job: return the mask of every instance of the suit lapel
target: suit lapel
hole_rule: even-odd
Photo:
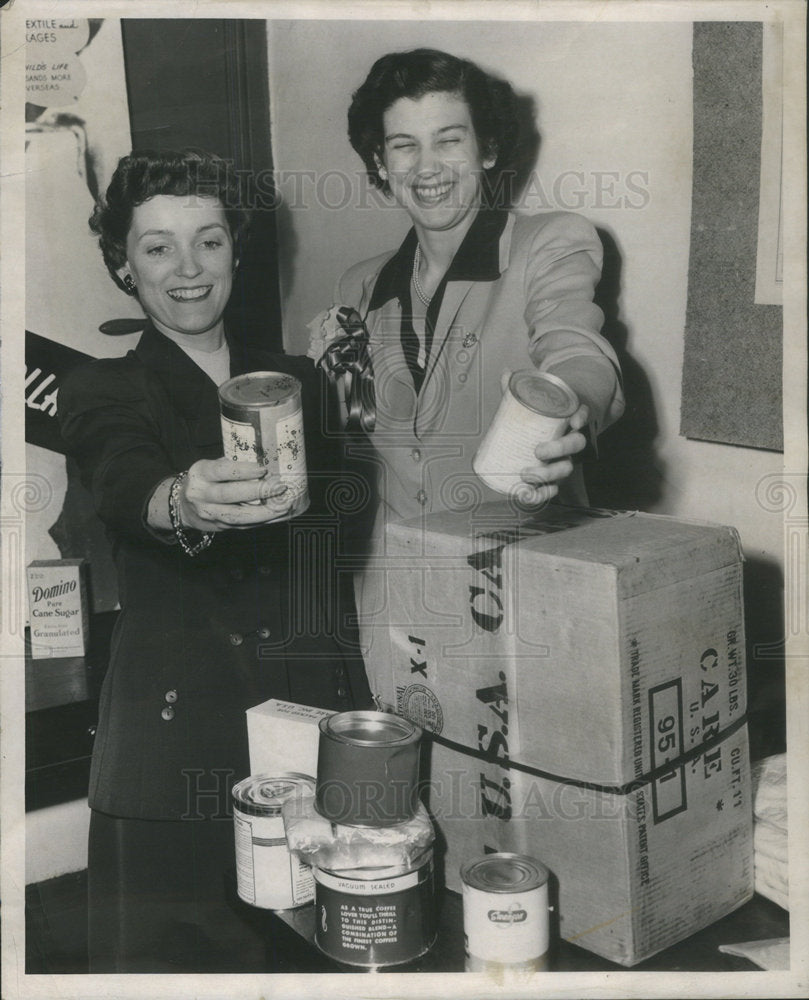
[[[415,392],[412,378],[403,353],[400,336],[402,313],[398,298],[391,298],[369,316],[369,343],[377,392],[386,399],[386,409],[397,415],[397,420],[408,419],[408,414],[414,412],[415,402]]]
[[[485,331],[482,322],[485,306],[494,283],[471,280],[457,280],[448,282],[435,327],[432,349],[427,372],[417,403],[413,430],[419,438],[446,409],[446,399],[441,406],[441,397],[447,394],[446,371],[452,360],[446,357],[446,348],[451,332],[458,327],[457,321],[466,301],[473,289],[477,288],[485,294],[473,296],[468,309],[464,310],[467,316],[461,335],[472,334],[479,338]],[[500,274],[505,271],[509,263],[515,217],[510,213],[499,239],[498,252],[498,263]]]
[[[221,442],[221,428],[217,387],[209,377],[196,365],[180,347],[149,324],[135,349],[137,357],[157,375],[167,394],[173,408],[186,422],[194,447],[209,447]]]

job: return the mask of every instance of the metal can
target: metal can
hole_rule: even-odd
[[[318,813],[332,822],[363,827],[383,827],[396,825],[412,819],[418,806],[418,775],[421,729],[407,719],[388,713],[373,711],[349,711],[325,717],[320,721],[316,797],[315,803]]]
[[[536,463],[535,449],[538,444],[559,438],[567,431],[569,418],[578,410],[579,402],[575,393],[557,376],[531,369],[513,373],[490,426],[480,444],[472,462],[473,469],[480,479],[494,490],[505,494],[518,493],[527,486],[520,476],[521,470]]]
[[[300,381],[293,376],[277,372],[253,372],[231,378],[219,387],[222,432],[225,456],[235,461],[254,461],[266,466],[270,474],[276,474],[288,489],[286,496],[293,505],[288,517],[298,516],[308,508],[309,501]]]
[[[463,913],[466,961],[466,971],[501,974],[509,972],[526,973],[542,970],[546,965],[549,940],[548,869],[532,857],[510,853],[492,853],[473,860],[461,867]]]
[[[369,969],[406,963],[426,953],[435,941],[437,930],[432,847],[409,868],[365,868],[339,872],[315,868],[315,943],[323,953],[340,962]]]
[[[288,851],[282,812],[283,804],[294,796],[314,792],[314,778],[304,774],[288,773],[277,776],[255,775],[244,779],[233,787],[235,852],[238,896],[246,902],[264,909],[285,909],[311,902],[314,897],[314,881],[311,868]]]

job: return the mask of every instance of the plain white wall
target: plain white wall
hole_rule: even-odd
[[[271,21],[268,30],[274,159],[285,203],[279,214],[285,342],[290,352],[306,351],[307,322],[330,303],[335,280],[350,264],[397,245],[409,225],[402,213],[368,192],[360,162],[346,138],[346,113],[351,96],[378,55],[424,45],[466,56],[509,79],[517,90],[535,97],[542,140],[535,183],[529,185],[526,211],[563,207],[578,210],[614,238],[622,259],[620,317],[628,332],[627,348],[650,382],[659,429],[656,447],[663,490],[649,510],[733,525],[739,530],[746,554],[782,567],[782,513],[763,509],[756,487],[783,469],[781,454],[687,440],[679,435],[679,421],[692,185],[692,80],[690,23],[433,22]]]

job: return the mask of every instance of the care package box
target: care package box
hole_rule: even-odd
[[[529,853],[550,868],[561,937],[628,967],[705,927],[748,900],[753,893],[752,816],[747,736],[740,544],[734,530],[649,515],[552,506],[537,515],[518,514],[507,502],[484,505],[472,515],[444,513],[388,526],[387,574],[390,644],[368,666],[381,700],[430,731],[429,805],[446,846],[445,877],[450,888],[460,889],[459,866],[490,850]]]
[[[27,568],[31,656],[35,659],[85,656],[87,648],[89,621],[85,581],[86,568],[84,559],[34,560]]]
[[[271,699],[247,710],[246,714],[248,734],[250,769],[252,775],[262,774],[279,775],[286,773],[299,773],[316,776],[319,739],[319,723],[322,718],[334,714],[333,711],[289,702],[277,699]]]

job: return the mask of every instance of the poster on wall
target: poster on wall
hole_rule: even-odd
[[[25,560],[84,557],[92,550],[96,557],[92,568],[95,610],[106,610],[117,604],[115,581],[100,522],[94,516],[86,494],[68,469],[55,420],[60,378],[75,364],[93,357],[122,355],[135,344],[143,318],[137,302],[121,292],[109,277],[88,221],[100,192],[104,192],[118,160],[131,146],[120,23],[119,19],[48,17],[27,19],[25,50],[25,221],[26,429],[28,472],[42,487],[42,502],[29,513]]]

